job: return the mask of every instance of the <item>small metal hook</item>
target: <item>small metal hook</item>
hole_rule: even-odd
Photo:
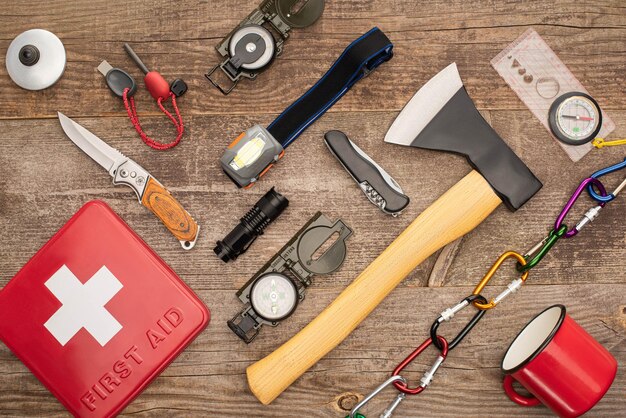
[[[379,418],[391,418],[394,411],[405,398],[406,394],[401,392],[397,396],[388,407],[384,411],[380,416]]]
[[[368,395],[362,400],[354,406],[349,415],[349,418],[356,418],[359,409],[361,408],[388,386],[392,384],[397,381],[401,381],[402,383],[406,385],[406,380],[402,376],[398,375],[393,375],[375,389]],[[396,398],[387,410],[391,409],[390,413],[394,410],[401,401]]]

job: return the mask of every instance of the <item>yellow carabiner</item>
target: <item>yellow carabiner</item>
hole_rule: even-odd
[[[479,295],[484,288],[499,268],[504,261],[510,258],[515,258],[522,267],[527,264],[526,259],[518,253],[513,251],[507,251],[499,257],[476,287],[472,293],[474,295]],[[488,304],[481,303],[477,300],[472,301],[475,307],[481,310],[487,310],[493,308],[497,303],[494,299],[493,298]],[[529,273],[528,270],[521,275],[520,280],[525,283]]]

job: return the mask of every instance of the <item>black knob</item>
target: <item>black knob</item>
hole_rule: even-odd
[[[19,52],[19,59],[22,64],[26,66],[32,66],[37,63],[40,57],[39,50],[33,45],[24,45]]]

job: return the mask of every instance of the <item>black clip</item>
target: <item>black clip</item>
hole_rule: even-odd
[[[228,95],[237,85],[240,79],[239,75],[233,80],[230,76],[228,77],[233,83],[230,88],[226,89],[226,90],[214,80],[210,76],[219,68],[227,75],[226,71],[223,68],[224,62],[213,67],[205,76],[211,83],[221,91],[224,95]]]

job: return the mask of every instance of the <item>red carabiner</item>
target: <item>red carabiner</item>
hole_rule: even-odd
[[[393,382],[394,386],[400,391],[406,394],[414,395],[420,393],[428,386],[437,370],[446,358],[448,353],[448,342],[443,336],[437,336],[438,340],[442,347],[440,354],[430,370],[425,373],[421,380],[420,386],[413,388],[409,388],[408,385],[400,381]],[[432,344],[432,339],[428,338],[418,347],[393,370],[393,375],[399,375],[401,371],[425,350],[429,346]]]

